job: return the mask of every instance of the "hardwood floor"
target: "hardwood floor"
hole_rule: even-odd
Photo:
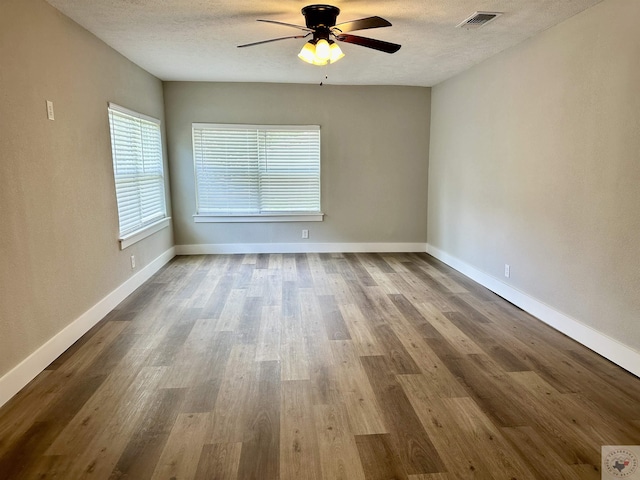
[[[640,380],[540,322],[426,254],[267,254],[255,255],[177,257],[97,325],[0,410],[0,479],[258,479],[431,480],[498,479],[600,479],[600,445],[640,445]]]

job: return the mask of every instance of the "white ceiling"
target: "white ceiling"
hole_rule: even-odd
[[[340,43],[346,57],[333,65],[319,67],[303,63],[296,55],[306,40],[292,39],[239,49],[237,45],[300,33],[297,29],[254,21],[264,19],[304,25],[301,8],[311,3],[305,0],[46,0],[52,5],[141,67],[163,80],[234,82],[318,83],[358,85],[397,85],[432,86],[511,46],[596,4],[602,0],[405,0],[401,1],[343,0],[332,4],[342,9],[337,23],[377,15],[391,21],[392,27],[359,31],[354,34],[402,44],[402,48],[395,54],[389,54],[350,44]],[[480,29],[462,29],[454,27],[476,11],[504,11],[502,16]]]

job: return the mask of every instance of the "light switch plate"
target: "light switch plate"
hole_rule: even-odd
[[[47,112],[47,118],[50,120],[55,120],[53,103],[54,102],[46,100]]]

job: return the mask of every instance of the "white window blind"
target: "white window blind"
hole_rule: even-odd
[[[160,121],[110,103],[108,108],[111,134],[112,153],[119,221],[120,238],[127,237],[165,218],[166,214],[165,192]]]
[[[197,215],[263,215],[309,213],[320,213],[320,126],[267,126],[208,124],[193,123],[193,139],[197,200]]]

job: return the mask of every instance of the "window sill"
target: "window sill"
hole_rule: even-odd
[[[171,217],[166,217],[152,224],[147,226],[142,229],[127,235],[119,239],[120,243],[120,249],[123,250],[132,245],[148,237],[169,226],[170,224]]]
[[[212,215],[200,214],[194,215],[194,223],[249,223],[272,222],[319,222],[323,221],[324,213],[310,213],[272,214],[238,215]]]

